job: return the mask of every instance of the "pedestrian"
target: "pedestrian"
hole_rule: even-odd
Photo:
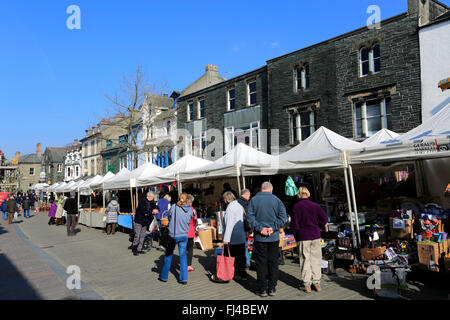
[[[56,223],[55,220],[56,213],[57,209],[57,206],[55,202],[51,200],[50,201],[51,203],[48,215],[50,218],[48,224],[48,225],[52,225]]]
[[[158,214],[158,208],[154,200],[154,191],[149,191],[146,196],[146,197],[140,200],[137,208],[135,217],[134,222],[134,230],[135,234],[132,246],[132,251],[134,256],[138,256],[140,254],[145,254],[145,251],[142,250],[146,234],[146,232],[150,225],[153,219],[153,214]]]
[[[173,205],[169,211],[168,217],[169,221],[169,228],[168,233],[170,237],[174,239],[173,245],[167,248],[165,252],[164,264],[160,275],[158,279],[163,282],[167,282],[172,260],[172,256],[176,245],[178,245],[179,252],[180,266],[179,283],[183,284],[187,284],[188,278],[187,263],[186,248],[188,240],[189,225],[193,217],[193,211],[188,201],[188,196],[186,193],[182,193],[179,198],[179,200],[176,205]]]
[[[69,198],[65,201],[63,209],[66,211],[67,227],[67,235],[70,236],[75,236],[75,226],[77,223],[78,211],[78,207],[77,202],[75,198],[75,193],[71,192]]]
[[[0,211],[2,212],[3,220],[7,220],[8,217],[8,213],[6,208],[7,202],[7,198],[3,200],[0,206]]]
[[[316,203],[309,200],[310,194],[309,190],[305,187],[300,187],[298,193],[299,201],[294,205],[291,219],[290,228],[294,234],[298,244],[300,269],[300,275],[301,285],[299,289],[305,292],[311,292],[311,283],[316,291],[321,291],[320,283],[321,277],[321,264],[322,256],[320,228],[325,226],[328,221],[328,217],[322,208]]]
[[[223,195],[227,192],[232,192],[236,199],[237,197],[237,192],[232,189],[230,184],[228,183],[224,183],[223,186],[223,191],[220,199],[219,202],[222,208],[225,208],[226,206],[226,205],[223,201]]]
[[[21,208],[23,199],[21,193],[17,193],[17,194],[16,198],[15,198],[18,210],[17,212],[19,212]]]
[[[169,194],[165,194],[164,196],[159,199],[157,203],[159,211],[156,215],[156,219],[159,227],[161,226],[161,219],[166,217],[171,206],[171,197]]]
[[[8,213],[8,224],[12,224],[14,217],[14,216],[18,209],[17,206],[16,200],[14,198],[14,194],[13,196],[12,194],[8,196],[7,204],[6,205],[6,209]]]
[[[116,225],[118,221],[118,215],[120,212],[120,206],[115,196],[113,196],[111,200],[108,204],[105,211],[106,217],[106,231],[107,235],[114,234],[115,234],[116,229]]]
[[[244,215],[247,213],[248,209],[248,205],[251,195],[251,193],[249,189],[244,189],[241,191],[241,195],[237,200],[241,205],[244,209]],[[244,219],[244,228],[246,232],[245,252],[246,260],[246,268],[250,268],[251,267],[251,263],[250,254],[248,248],[248,237],[251,230],[248,226],[247,220]]]
[[[224,247],[223,250],[226,250],[226,246],[229,246],[230,255],[235,258],[235,280],[247,280],[245,251],[246,235],[244,227],[244,208],[236,199],[232,192],[225,192],[223,201],[228,205],[223,219],[223,243]]]
[[[285,207],[279,198],[272,194],[273,190],[273,185],[269,182],[264,182],[261,187],[261,192],[257,193],[249,202],[248,211],[245,217],[249,226],[254,232],[254,246],[258,287],[257,294],[262,297],[266,297],[267,295],[274,296],[276,293],[276,287],[278,279],[279,233],[279,229],[283,227],[287,220],[286,211]]]
[[[188,272],[195,271],[195,268],[192,267],[193,250],[194,246],[194,241],[198,235],[198,233],[197,229],[198,223],[196,211],[193,206],[193,203],[195,199],[193,195],[189,194],[188,197],[188,202],[193,212],[193,216],[189,226],[188,237],[187,250],[187,254]]]
[[[22,203],[22,207],[24,214],[24,218],[30,218],[30,212],[31,202],[28,196],[29,195],[26,195]]]
[[[55,214],[56,224],[57,226],[63,224],[62,219],[63,221],[63,216],[64,210],[63,206],[64,206],[65,199],[64,195],[61,195],[58,200],[57,203],[57,209]],[[52,199],[49,200],[52,201]],[[53,202],[54,204],[54,201]]]

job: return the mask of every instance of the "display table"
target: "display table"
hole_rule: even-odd
[[[77,221],[81,224],[91,227],[104,228],[106,227],[106,223],[103,219],[105,215],[104,213],[94,212],[84,211],[80,211],[79,220]]]
[[[119,215],[118,218],[118,225],[129,229],[133,229],[133,216],[131,215]]]

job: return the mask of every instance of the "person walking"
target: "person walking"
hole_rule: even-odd
[[[75,226],[77,223],[78,211],[78,207],[77,202],[75,198],[75,194],[76,193],[72,192],[71,191],[70,196],[71,197],[66,200],[64,205],[63,208],[67,213],[67,235],[70,236],[75,236]]]
[[[116,229],[116,225],[118,221],[118,215],[120,212],[120,206],[115,196],[113,196],[110,202],[109,202],[105,211],[106,217],[106,231],[107,235],[114,234],[115,234]]]
[[[6,209],[8,213],[8,224],[12,224],[13,223],[14,215],[17,211],[18,210],[16,200],[14,199],[14,195],[9,195],[8,198],[6,205]]]
[[[7,220],[8,218],[8,214],[6,206],[7,202],[7,198],[3,200],[0,206],[0,211],[2,212],[3,220]]]
[[[193,206],[193,203],[195,199],[193,195],[189,194],[188,197],[188,202],[193,212],[193,217],[190,223],[189,228],[188,237],[187,250],[187,254],[188,272],[195,271],[195,268],[192,267],[193,250],[194,246],[194,241],[197,236],[198,236],[198,232],[196,229],[198,225],[197,216],[196,211]]]
[[[294,205],[291,219],[290,228],[294,234],[298,244],[300,269],[300,279],[302,283],[299,289],[307,293],[311,292],[311,283],[316,291],[321,291],[320,283],[321,277],[321,263],[322,257],[320,228],[325,226],[328,221],[328,217],[319,205],[309,200],[310,194],[309,190],[305,187],[300,187],[298,193],[299,201]]]
[[[149,191],[145,198],[141,199],[138,204],[134,221],[134,230],[135,234],[132,246],[132,252],[134,256],[138,256],[140,254],[145,254],[145,251],[142,250],[146,234],[146,232],[150,225],[153,219],[153,214],[157,214],[159,211],[157,206],[154,200],[154,191]]]
[[[50,201],[51,203],[48,215],[50,218],[48,225],[52,225],[56,223],[55,220],[56,213],[57,209],[57,206],[55,202],[51,200]]]
[[[186,193],[182,193],[179,198],[179,200],[176,205],[173,205],[169,211],[168,217],[169,221],[169,236],[174,239],[174,244],[170,247],[166,248],[163,267],[158,280],[163,282],[167,282],[172,260],[173,252],[176,246],[178,244],[180,264],[180,273],[178,282],[182,284],[187,284],[188,278],[186,248],[188,240],[189,225],[193,217],[193,211],[188,201],[188,196]]]
[[[55,214],[56,224],[58,226],[63,224],[62,220],[63,220],[64,207],[63,209],[65,197],[62,195],[61,195],[58,200],[57,203],[57,209]],[[49,200],[52,201],[52,199]],[[55,203],[54,200],[53,203]]]
[[[24,214],[24,218],[26,218],[26,219],[30,218],[30,212],[31,202],[28,195],[26,195],[22,203],[22,207]]]
[[[230,251],[230,255],[235,258],[235,280],[247,280],[246,265],[245,246],[246,240],[246,233],[244,227],[244,208],[235,198],[232,192],[225,192],[223,201],[228,205],[223,219],[223,243],[224,247],[223,250],[226,250],[226,246],[228,246]]]
[[[283,227],[287,220],[286,210],[284,205],[279,198],[272,194],[273,190],[273,185],[269,182],[264,182],[261,187],[261,192],[257,193],[249,202],[248,211],[245,217],[249,226],[254,232],[254,245],[257,275],[258,288],[257,293],[260,297],[273,296],[276,294],[276,287],[278,279],[279,233],[279,229]]]
[[[241,195],[237,200],[241,205],[244,209],[244,214],[246,214],[248,210],[248,206],[251,195],[251,193],[249,189],[244,189],[241,191]],[[251,261],[250,254],[248,248],[248,236],[251,231],[246,220],[244,218],[244,228],[246,232],[245,252],[246,260],[246,268],[250,268],[251,266]]]

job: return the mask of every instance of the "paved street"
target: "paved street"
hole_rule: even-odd
[[[178,270],[173,266],[167,284],[157,280],[163,259],[163,252],[155,249],[142,256],[134,257],[128,249],[128,234],[119,232],[114,235],[108,236],[99,229],[89,228],[82,225],[77,226],[78,232],[75,237],[66,237],[66,226],[47,226],[48,218],[46,213],[39,213],[28,219],[19,218],[19,223],[8,225],[3,220],[0,229],[0,268],[3,272],[0,276],[0,299],[85,299],[188,300],[258,300],[270,299],[291,300],[364,300],[373,299],[372,293],[365,288],[365,280],[360,276],[354,277],[342,270],[335,276],[324,276],[322,286],[324,291],[308,294],[298,291],[298,265],[290,259],[286,259],[286,264],[280,267],[280,278],[276,297],[261,298],[253,293],[256,287],[256,271],[249,271],[249,281],[245,283],[231,282],[227,284],[214,284],[207,277],[208,270],[214,273],[216,260],[199,249],[194,250],[193,266],[197,269],[189,274],[189,282],[186,287],[177,283]],[[76,265],[81,268],[81,290],[68,290],[65,285],[67,278],[70,274],[66,273],[67,266]],[[428,294],[427,298],[448,298],[443,292],[433,296]]]

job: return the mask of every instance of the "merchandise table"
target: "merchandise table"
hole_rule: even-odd
[[[87,226],[101,228],[105,228],[106,226],[106,222],[102,220],[105,216],[105,214],[104,213],[94,212],[84,211],[80,211],[79,217],[79,221],[78,222]]]

